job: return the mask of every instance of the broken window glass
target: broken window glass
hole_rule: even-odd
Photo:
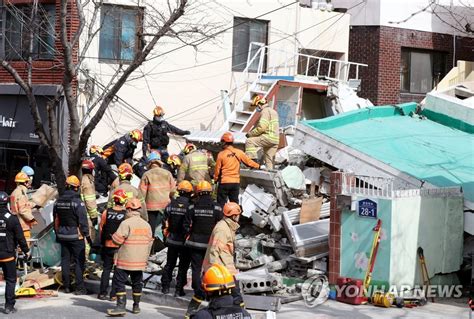
[[[250,55],[250,60],[256,54],[259,48],[258,46],[253,46],[249,56],[249,46],[251,42],[262,43],[266,45],[268,44],[268,21],[262,20],[234,17],[233,40],[232,67],[232,71],[243,71],[247,65],[247,59]],[[249,72],[258,72],[259,57],[257,57],[248,68]],[[266,72],[266,56],[263,65],[263,72]]]

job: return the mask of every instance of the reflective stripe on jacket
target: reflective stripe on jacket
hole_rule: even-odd
[[[80,194],[81,192],[81,199],[85,204],[88,215],[91,219],[98,217],[98,213],[96,201],[96,197],[94,177],[90,174],[84,174],[81,181]]]
[[[18,185],[15,189],[10,196],[10,206],[11,212],[19,217],[21,226],[24,231],[30,230],[32,226],[34,220],[34,216],[32,212],[32,208],[35,205],[29,201],[27,194],[27,187],[23,185]]]
[[[139,188],[145,200],[147,210],[152,211],[161,210],[165,208],[170,202],[170,194],[175,192],[175,182],[170,172],[166,170],[159,167],[155,167],[144,173],[140,182]]]
[[[262,136],[266,138],[275,144],[279,144],[279,122],[278,113],[273,109],[267,106],[261,111],[261,115],[258,123],[256,128],[255,128],[247,134],[251,137]]]
[[[202,150],[195,150],[185,156],[183,160],[182,164],[179,170],[177,179],[179,183],[183,180],[187,180],[191,182],[196,183],[204,180],[209,182],[211,181],[211,177],[210,173],[214,167],[215,163],[211,156],[208,156],[207,152]]]

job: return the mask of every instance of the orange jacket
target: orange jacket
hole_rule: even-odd
[[[251,159],[242,151],[230,145],[223,149],[218,155],[214,175],[214,180],[220,182],[221,184],[232,183],[240,183],[240,164],[243,163],[249,167],[258,169],[260,165]]]

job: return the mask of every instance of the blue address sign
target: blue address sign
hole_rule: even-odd
[[[362,217],[377,218],[377,202],[374,201],[369,199],[363,199],[358,201],[358,216]]]

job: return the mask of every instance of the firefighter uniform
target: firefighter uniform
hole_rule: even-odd
[[[142,218],[146,221],[148,221],[148,217],[147,210],[145,206],[145,200],[142,194],[137,188],[133,186],[129,180],[126,179],[118,181],[119,185],[113,189],[110,193],[107,206],[108,208],[112,208],[114,205],[113,197],[113,193],[117,190],[122,189],[126,192],[128,199],[136,198],[141,202],[142,206],[140,209],[140,214]]]
[[[17,278],[16,267],[15,257],[18,244],[25,255],[29,252],[28,246],[18,217],[10,213],[7,207],[8,198],[6,193],[2,192],[0,194],[0,267],[2,270],[6,282],[5,293],[5,313],[12,313],[16,311],[14,307],[15,303],[15,286]]]
[[[201,286],[201,276],[202,264],[204,259],[210,236],[214,227],[223,216],[222,212],[222,208],[217,202],[213,201],[210,194],[206,194],[204,195],[199,195],[194,205],[191,205],[188,212],[185,217],[184,226],[188,235],[185,245],[191,249],[192,287],[194,291],[193,299],[196,303],[200,304],[205,297],[204,291]]]
[[[84,292],[85,288],[83,279],[83,275],[85,266],[85,246],[84,237],[90,241],[89,234],[89,227],[87,213],[84,203],[81,201],[79,193],[69,188],[60,196],[54,205],[53,211],[55,230],[57,240],[61,245],[61,262],[63,286],[67,289],[70,289],[70,264],[72,256],[75,263],[76,291],[80,292]]]
[[[247,140],[245,146],[246,155],[253,159],[257,159],[258,157],[257,153],[259,148],[263,148],[264,154],[264,162],[268,169],[273,169],[273,165],[274,157],[278,149],[279,139],[279,122],[278,113],[267,105],[267,106],[262,109],[260,118],[256,128],[247,133]]]
[[[159,116],[154,116],[153,121],[150,121],[145,127],[143,131],[143,144],[142,146],[143,156],[146,156],[151,150],[155,150],[162,151],[167,149],[169,142],[169,138],[168,133],[177,134],[175,135],[183,136],[191,133],[185,130],[182,130],[170,124]],[[163,161],[167,159],[163,157]]]
[[[89,221],[97,221],[98,216],[98,212],[96,200],[95,184],[94,180],[94,176],[91,174],[83,174],[81,182],[80,192],[81,194],[81,198],[85,205],[89,219]],[[89,231],[92,241],[96,240],[95,239],[95,229],[93,223],[90,222],[89,225],[90,229]]]
[[[214,180],[218,182],[217,199],[218,203],[222,206],[226,203],[228,199],[233,202],[239,203],[238,199],[240,187],[240,165],[242,163],[249,167],[258,169],[260,165],[249,158],[245,153],[231,145],[226,145],[222,151],[218,154],[214,174]]]
[[[95,166],[94,170],[95,174],[95,180],[94,178],[95,186],[95,190],[102,195],[107,196],[108,186],[116,179],[116,175],[110,166],[104,158],[98,154],[92,154],[92,160]]]
[[[190,203],[189,197],[184,196],[180,196],[177,198],[172,200],[170,204],[166,207],[162,224],[163,233],[165,238],[165,243],[168,248],[166,265],[165,265],[161,281],[163,293],[169,290],[170,283],[172,279],[172,274],[179,257],[179,262],[178,273],[176,279],[176,294],[182,294],[183,288],[187,282],[187,272],[191,261],[190,256],[190,252],[187,247],[184,247],[185,237],[186,233],[183,225],[185,216],[188,211]]]
[[[18,216],[22,228],[26,239],[31,238],[31,228],[36,224],[32,209],[35,205],[29,201],[27,194],[27,188],[25,185],[19,184],[11,194],[10,197],[10,207],[13,214]]]
[[[138,142],[131,138],[130,134],[126,134],[118,139],[114,140],[103,147],[104,151],[104,157],[107,158],[110,165],[114,164],[118,167],[121,164],[125,162],[132,163],[134,153]]]
[[[114,243],[111,236],[116,232],[120,225],[125,219],[126,211],[124,206],[120,207],[121,206],[113,205],[115,206],[104,211],[101,217],[100,230],[100,238],[102,247],[101,252],[101,257],[103,264],[103,271],[101,276],[101,280],[99,296],[106,296],[108,290],[110,275],[113,267],[115,254],[117,251],[119,246]],[[115,297],[116,291],[113,285],[110,294],[111,298]]]
[[[170,202],[170,194],[175,193],[175,182],[170,172],[157,166],[153,166],[143,175],[140,182],[139,189],[141,191],[145,201],[148,214],[148,220],[152,229],[153,235],[157,226],[157,225],[161,223],[163,216],[163,211]]]
[[[181,166],[179,170],[177,179],[179,183],[183,180],[189,180],[193,185],[203,180],[211,182],[211,175],[214,169],[215,163],[211,156],[208,156],[207,152],[203,150],[194,150],[187,154],[184,158]]]
[[[197,319],[214,319],[233,318],[246,319],[250,319],[253,317],[246,310],[239,306],[234,304],[232,296],[228,295],[224,295],[218,297],[211,300],[206,308],[199,310],[196,314],[191,316],[190,318]]]
[[[121,223],[116,232],[111,236],[114,243],[120,246],[115,257],[115,270],[113,280],[113,286],[115,287],[117,296],[117,307],[108,311],[108,315],[125,315],[126,295],[125,285],[130,277],[132,283],[133,299],[134,303],[133,308],[133,313],[140,313],[139,306],[143,283],[142,285],[143,272],[146,267],[153,239],[152,232],[149,224],[140,217],[140,213],[135,209],[141,205],[136,199],[132,199],[127,204],[127,210],[126,219]],[[135,205],[131,211],[130,204]]]

